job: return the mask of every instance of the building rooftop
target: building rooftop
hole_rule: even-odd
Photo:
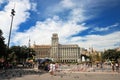
[[[50,48],[52,46],[48,45],[34,45],[34,48]]]

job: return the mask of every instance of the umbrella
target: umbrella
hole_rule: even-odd
[[[43,63],[51,61],[50,59],[42,59],[40,62],[40,64],[44,64]]]

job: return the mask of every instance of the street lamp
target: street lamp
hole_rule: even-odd
[[[8,43],[8,49],[9,47],[11,34],[12,29],[13,19],[15,15],[15,10],[13,8],[11,11],[11,18],[12,16],[11,21],[10,30],[9,34]]]

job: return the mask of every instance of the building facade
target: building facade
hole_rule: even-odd
[[[42,58],[46,58],[50,57],[50,53],[51,47],[50,45],[35,45],[35,43],[33,49],[35,50],[36,54],[35,58],[38,59]]]
[[[69,45],[65,45],[59,44],[59,41],[58,34],[54,33],[52,36],[51,41],[51,45],[34,45],[33,49],[36,51],[36,58],[47,58],[45,57],[50,58],[54,61],[59,62],[79,62],[80,60],[80,47],[79,46],[75,44]]]

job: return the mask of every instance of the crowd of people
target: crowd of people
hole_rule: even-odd
[[[119,68],[120,64],[116,62],[117,63],[111,63],[112,69],[113,73],[114,71],[119,72]]]
[[[54,62],[50,60],[46,59],[40,61],[38,62],[39,66],[38,64],[38,69],[42,69],[50,73],[50,75],[56,75],[56,72],[61,70],[62,71],[66,71],[64,70],[71,71],[75,71],[84,72],[99,71],[104,71],[102,70],[106,71],[109,70],[107,71],[120,72],[119,70],[120,66],[120,64],[117,62],[112,62],[109,64],[99,62],[101,63],[97,63],[94,64],[90,63],[85,63],[81,64],[75,63],[77,64],[73,63],[75,64],[60,63]],[[66,65],[66,69],[65,67]]]
[[[67,68],[63,70],[68,70],[69,68],[69,71],[73,71],[76,72],[74,71],[84,72],[97,71],[103,71],[106,72],[104,71],[110,72],[115,71],[113,72],[120,72],[119,70],[120,66],[120,64],[118,63],[104,64],[106,63],[97,63],[95,66],[95,64],[92,66],[87,65],[89,64],[70,64],[72,65],[68,64],[60,64],[53,62],[51,62],[48,67],[49,68],[49,72],[51,75],[55,75],[55,72],[58,71],[58,68],[59,70],[61,66],[66,65],[67,67]]]

